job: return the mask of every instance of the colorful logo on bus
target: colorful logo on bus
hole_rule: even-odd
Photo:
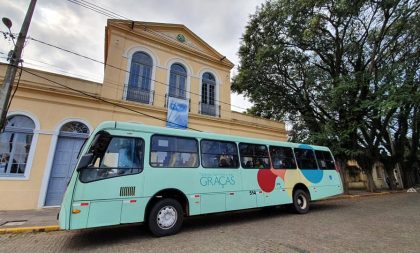
[[[315,184],[319,183],[322,180],[324,172],[323,170],[319,170],[318,168],[306,168],[302,169],[301,167],[301,172],[303,175],[310,183]],[[304,144],[297,146],[302,149],[312,150],[313,153],[313,149],[311,146]]]
[[[276,181],[279,176],[287,188],[287,181],[296,182],[300,181],[299,178],[299,174],[303,176],[307,181],[307,187],[311,184],[316,184],[322,181],[324,173],[323,170],[319,170],[318,168],[306,168],[302,170],[275,169],[271,168],[272,169],[259,169],[257,176],[257,180],[260,188],[265,192],[272,192],[276,185]],[[310,146],[305,144],[301,144],[298,148],[312,150],[314,149]]]

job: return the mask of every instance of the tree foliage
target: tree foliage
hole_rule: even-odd
[[[367,169],[371,168],[374,161],[385,161],[392,164],[403,163],[404,157],[411,157],[411,164],[416,160],[419,147],[419,139],[420,71],[420,2],[411,0],[335,0],[275,0],[264,3],[251,17],[244,34],[239,52],[240,62],[238,73],[233,79],[232,89],[249,97],[255,106],[247,112],[273,119],[283,119],[292,123],[292,137],[294,141],[303,141],[331,146],[338,156],[345,159],[354,158]]]

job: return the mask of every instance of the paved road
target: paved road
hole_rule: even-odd
[[[283,207],[272,210],[257,210],[197,217],[186,220],[182,231],[175,236],[160,238],[153,238],[144,226],[135,226],[95,229],[82,231],[17,234],[0,235],[0,252],[58,252],[79,251],[120,253],[125,252],[181,252],[185,253],[195,252],[323,252],[420,252],[420,193],[403,193],[397,194],[352,199],[328,201],[313,203],[310,214],[302,215],[296,215],[288,212]]]

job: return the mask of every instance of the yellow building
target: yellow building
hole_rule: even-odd
[[[8,123],[4,133],[0,134],[0,209],[7,210],[32,209],[59,205],[62,195],[75,164],[79,150],[84,140],[100,122],[108,120],[128,121],[161,126],[166,126],[168,97],[174,97],[188,101],[189,106],[188,127],[211,132],[277,140],[286,140],[286,135],[284,123],[257,118],[231,111],[230,102],[230,71],[234,65],[227,59],[183,25],[115,20],[109,20],[106,28],[105,45],[105,70],[103,83],[97,83],[62,75],[26,68],[23,72],[19,87],[13,99],[8,115]],[[3,80],[7,65],[0,64],[0,79]]]

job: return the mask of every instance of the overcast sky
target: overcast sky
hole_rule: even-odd
[[[231,75],[235,74],[239,59],[237,55],[242,34],[250,16],[265,0],[104,0],[100,1],[88,0],[88,1],[133,20],[166,23],[178,23],[186,26],[223,55],[227,56],[235,65]],[[104,55],[104,34],[107,17],[66,0],[38,0],[29,30],[29,36],[82,54],[103,61]],[[29,40],[24,50],[23,57],[26,67],[36,68],[95,81],[102,82],[103,74],[103,65]],[[29,5],[30,0],[0,0],[0,16],[10,18],[13,23],[12,32],[18,33]],[[7,54],[13,47],[13,43],[0,37],[0,60],[5,63]],[[240,107],[247,108],[252,105],[241,96],[232,93],[232,104]],[[6,31],[7,27],[0,23],[0,31]],[[236,107],[232,107],[232,110],[242,111]]]

